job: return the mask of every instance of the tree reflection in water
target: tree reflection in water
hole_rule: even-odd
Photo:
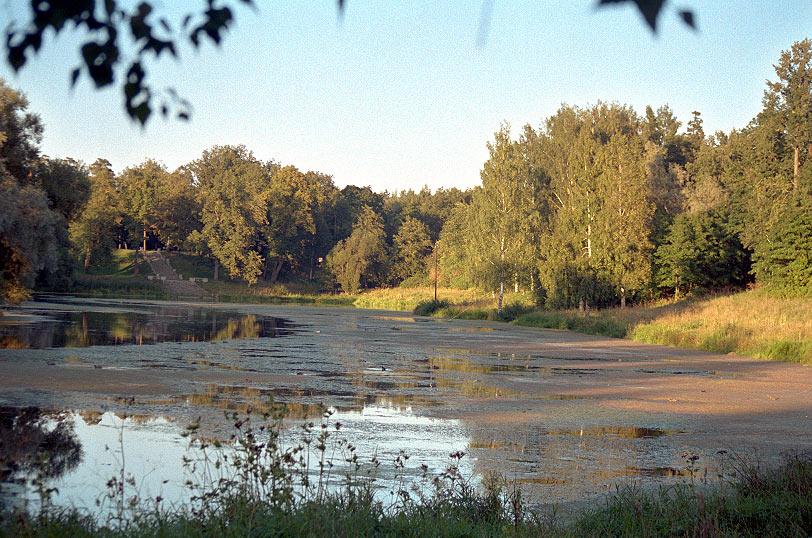
[[[270,316],[250,314],[213,308],[139,305],[138,309],[124,310],[117,312],[78,300],[70,302],[70,307],[87,306],[86,310],[52,308],[59,303],[33,302],[20,308],[28,316],[40,318],[7,323],[0,322],[0,349],[83,347],[103,345],[142,345],[166,342],[193,342],[256,338],[272,338],[290,335],[294,326],[290,321]]]
[[[61,477],[78,466],[82,459],[83,453],[81,444],[74,430],[74,422],[69,414],[47,412],[35,407],[26,408],[0,407],[0,485],[12,483],[21,485],[32,484],[43,487],[47,482]]]

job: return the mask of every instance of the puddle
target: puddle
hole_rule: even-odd
[[[131,304],[119,301],[102,302],[78,300],[62,304],[29,302],[14,310],[15,316],[3,316],[0,320],[0,347],[8,349],[36,349],[117,345],[142,345],[166,342],[193,342],[224,341],[255,338],[271,338],[290,335],[294,325],[285,319],[203,307]]]

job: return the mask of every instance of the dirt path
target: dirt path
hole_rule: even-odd
[[[182,297],[207,297],[211,295],[194,282],[187,280],[183,280],[167,261],[160,251],[148,251],[143,254],[153,273],[162,280],[165,291],[170,294]]]

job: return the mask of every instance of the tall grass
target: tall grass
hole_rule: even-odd
[[[579,311],[542,311],[520,316],[515,322],[520,325],[573,330],[585,333],[625,338],[650,343],[691,348],[720,353],[734,353],[760,358],[812,364],[812,300],[803,298],[782,298],[771,295],[763,290],[756,289],[744,292],[622,309],[607,309],[590,313],[589,318]]]
[[[786,455],[784,464],[775,469],[764,469],[735,458],[731,464],[736,479],[711,488],[699,487],[693,483],[661,488],[655,492],[645,493],[634,487],[623,488],[615,495],[609,498],[605,506],[581,516],[571,529],[574,535],[585,536],[717,536],[721,537],[760,536],[810,536],[812,532],[812,460],[809,455]]]

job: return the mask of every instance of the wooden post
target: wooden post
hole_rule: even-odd
[[[437,303],[437,296],[438,274],[438,248],[439,240],[435,242],[434,251],[434,266],[435,264],[434,271],[434,302]]]

